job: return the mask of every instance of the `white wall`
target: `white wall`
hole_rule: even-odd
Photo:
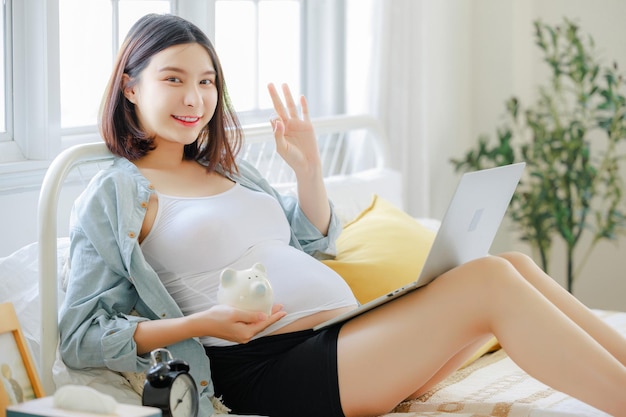
[[[8,255],[17,249],[36,240],[36,229],[37,223],[36,216],[38,191],[25,191],[10,193],[0,195],[0,258]]]
[[[7,256],[20,248],[37,240],[37,210],[39,190],[22,190],[11,193],[7,192],[0,193],[0,258]],[[59,236],[68,236],[68,226],[69,220],[67,215],[70,211],[72,203],[82,188],[82,186],[68,186],[64,187],[59,198],[57,225]]]
[[[505,100],[514,94],[528,104],[533,98],[538,85],[545,82],[545,70],[534,42],[532,22],[538,18],[549,24],[560,23],[565,16],[580,23],[581,30],[592,35],[601,58],[608,64],[615,60],[626,70],[626,25],[622,24],[626,13],[626,0],[605,0],[598,2],[587,0],[441,0],[429,3],[429,15],[425,21],[432,39],[427,61],[431,87],[427,92],[430,105],[427,112],[431,166],[431,214],[443,213],[458,178],[449,162],[450,157],[458,157],[475,144],[479,134],[488,134],[492,137],[503,113]],[[626,258],[622,255],[626,247],[626,240],[622,239],[618,242],[602,244],[596,249],[575,285],[574,292],[581,300],[592,307],[626,310]],[[494,252],[515,249],[530,253],[529,248],[520,244],[505,223],[494,246]],[[558,244],[552,255],[552,275],[560,282],[564,281],[565,269],[563,248]]]

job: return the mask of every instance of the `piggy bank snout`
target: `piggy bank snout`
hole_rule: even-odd
[[[252,282],[251,287],[252,293],[259,296],[263,296],[268,293],[269,289],[269,285],[267,282],[259,281],[258,281],[253,283]]]

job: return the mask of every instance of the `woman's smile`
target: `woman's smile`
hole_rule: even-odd
[[[201,119],[201,117],[195,116],[180,116],[172,115],[173,119],[183,125],[189,127],[193,127],[197,126]]]

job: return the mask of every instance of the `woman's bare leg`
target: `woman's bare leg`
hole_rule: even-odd
[[[521,275],[570,318],[597,341],[626,367],[626,339],[616,330],[603,321],[583,304],[543,271],[530,257],[518,252],[512,252],[499,255],[510,262],[519,271]]]
[[[432,378],[423,385],[416,391],[407,397],[406,400],[409,400],[417,398],[429,391],[455,371],[458,369],[489,341],[494,337],[492,335],[488,335],[481,338],[464,348],[456,354],[434,374]]]
[[[590,335],[623,364],[626,365],[626,340],[622,334],[602,320],[583,304],[548,275],[528,256],[519,252],[508,252],[498,255],[510,262],[517,271],[531,284],[572,320]],[[461,351],[450,361],[427,383],[407,399],[414,399],[427,392],[460,366],[478,350],[485,343],[479,342]]]
[[[351,320],[342,327],[338,343],[338,370],[342,405],[348,417],[381,414],[387,412],[400,402],[425,386],[453,371],[455,366],[446,366],[452,361],[460,361],[460,354],[491,334],[495,335],[512,359],[530,374],[549,385],[616,416],[626,415],[626,400],[621,398],[626,385],[626,368],[595,340],[523,278],[510,262],[502,258],[488,257],[466,264],[443,275],[427,286]]]

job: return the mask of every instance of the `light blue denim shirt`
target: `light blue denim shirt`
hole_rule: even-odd
[[[149,368],[149,355],[138,356],[133,336],[139,321],[182,317],[181,311],[143,255],[138,240],[150,195],[155,191],[149,182],[129,160],[117,157],[112,166],[98,173],[74,204],[70,232],[70,272],[67,292],[60,314],[60,353],[66,365],[72,368],[92,368],[105,367],[115,371],[138,372]],[[250,189],[270,194],[279,201],[291,226],[291,245],[319,258],[332,257],[336,254],[335,241],[341,230],[339,220],[333,212],[328,233],[325,237],[310,222],[299,208],[297,198],[278,194],[252,165],[244,161],[238,161],[239,174],[228,176],[233,180]],[[214,414],[210,398],[214,393],[210,372],[209,361],[201,344],[194,338],[167,347],[175,358],[181,358],[189,363],[200,394],[200,417]]]

